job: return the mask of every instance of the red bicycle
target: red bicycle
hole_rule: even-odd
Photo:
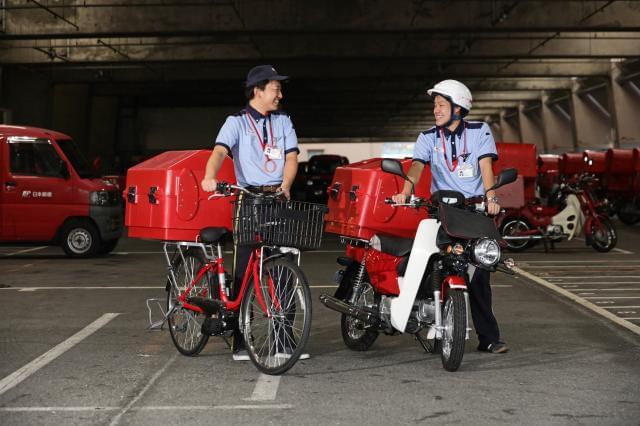
[[[179,352],[188,356],[194,356],[201,352],[211,336],[230,337],[235,327],[239,326],[252,362],[263,373],[275,375],[284,373],[294,365],[301,355],[308,340],[311,324],[311,295],[307,279],[299,266],[301,250],[317,249],[321,243],[323,219],[326,207],[322,205],[283,200],[275,194],[256,194],[237,186],[221,183],[217,187],[219,193],[212,196],[231,196],[233,190],[244,193],[235,212],[233,238],[238,245],[250,245],[254,247],[247,266],[238,296],[234,299],[229,296],[228,277],[224,267],[222,246],[230,231],[223,227],[202,228],[197,241],[164,242],[164,250],[169,272],[167,287],[167,310],[163,320],[155,324],[156,328],[167,320],[172,340]]]

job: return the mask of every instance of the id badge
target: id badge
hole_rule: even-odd
[[[276,147],[268,146],[266,146],[264,150],[264,154],[270,159],[275,160],[280,159],[282,158],[282,154],[280,149]]]
[[[459,178],[461,178],[465,179],[472,178],[475,176],[473,166],[469,164],[464,164],[458,169],[457,174]]]

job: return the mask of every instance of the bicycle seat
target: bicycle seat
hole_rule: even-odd
[[[225,239],[230,233],[228,229],[224,227],[205,227],[200,232],[200,238],[201,242],[207,244],[211,244],[222,243]]]

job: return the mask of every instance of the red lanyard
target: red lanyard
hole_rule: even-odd
[[[440,127],[440,131],[442,142],[442,148],[444,160],[446,165],[450,172],[453,172],[457,167],[457,158],[452,160],[450,167],[449,163],[447,159],[445,141],[444,129]],[[457,156],[459,157],[462,156],[464,160],[467,154],[467,138],[466,123],[463,121],[464,130],[463,131],[464,147],[462,155]],[[452,138],[455,142],[455,135],[456,134],[452,133]]]
[[[266,147],[268,142],[268,139],[266,143],[263,139],[253,121],[253,120],[248,111],[246,113],[247,120],[258,138],[263,149],[263,152]],[[271,146],[274,147],[275,145],[275,140],[274,138],[271,118],[272,117],[268,116],[269,126],[269,132],[271,136]],[[267,118],[265,116],[265,121]]]

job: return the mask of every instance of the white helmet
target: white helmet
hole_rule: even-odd
[[[430,96],[441,95],[449,99],[453,103],[465,109],[467,112],[471,110],[472,104],[472,95],[469,89],[462,83],[456,80],[443,80],[427,91]]]

